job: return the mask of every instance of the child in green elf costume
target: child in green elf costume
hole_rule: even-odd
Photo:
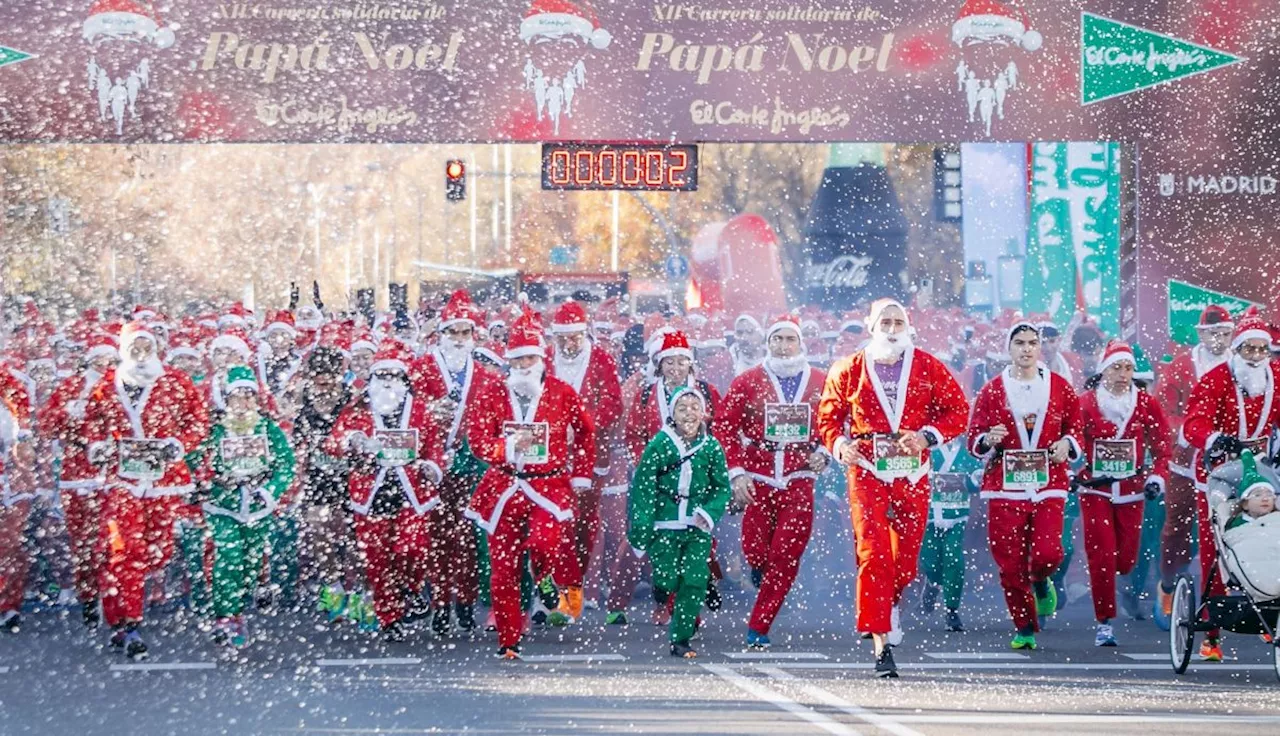
[[[674,604],[670,627],[671,655],[687,658],[697,657],[689,642],[695,632],[698,615],[707,593],[713,528],[724,513],[731,495],[727,464],[722,445],[706,431],[707,399],[696,388],[680,387],[671,392],[668,422],[647,445],[634,472],[629,499],[629,541],[638,557],[647,553],[652,561],[654,600],[663,606],[674,593]]]
[[[963,632],[965,627],[958,613],[965,585],[966,559],[964,545],[971,493],[976,492],[979,484],[971,474],[981,468],[981,463],[967,450],[968,446],[963,436],[945,445],[933,448],[930,511],[920,557],[920,568],[926,580],[921,606],[922,612],[929,613],[935,611],[938,595],[942,595],[946,611],[946,631]]]
[[[216,617],[215,642],[241,647],[246,644],[248,635],[243,616],[247,594],[257,585],[272,516],[279,499],[294,478],[295,460],[287,439],[277,424],[259,409],[258,381],[248,366],[232,366],[227,372],[223,388],[227,407],[220,421],[212,427],[209,437],[185,458],[200,484],[203,511],[215,545],[212,578],[213,609]]]

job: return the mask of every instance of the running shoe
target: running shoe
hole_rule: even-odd
[[[886,646],[876,658],[874,671],[876,677],[881,678],[895,679],[899,677],[895,661],[894,660],[891,647]]]
[[[921,600],[920,607],[921,612],[926,614],[931,613],[936,609],[937,602],[940,592],[940,586],[927,583],[924,589]]]
[[[628,624],[627,618],[624,611],[611,611],[606,616],[605,621],[606,625],[615,625],[624,626]]]
[[[746,636],[746,645],[749,650],[765,651],[769,649],[771,645],[770,639],[767,635],[758,633],[749,627]]]
[[[1098,624],[1095,637],[1095,647],[1117,647],[1117,642],[1114,634],[1113,627],[1109,624]]]
[[[496,656],[500,659],[508,661],[515,661],[521,659],[519,647],[513,646],[503,646],[498,649]]]
[[[465,633],[472,633],[476,627],[474,605],[458,603],[455,606],[456,619],[458,628]]]
[[[451,625],[450,610],[447,608],[436,608],[431,615],[431,627],[433,634],[442,638],[448,636],[451,630]]]
[[[387,643],[403,643],[407,638],[405,629],[401,621],[395,621],[382,628],[381,632],[383,641]]]
[[[1219,640],[1206,638],[1202,644],[1199,653],[1200,660],[1204,662],[1223,662],[1223,654]]]
[[[1158,628],[1163,631],[1169,631],[1172,608],[1173,595],[1173,591],[1166,592],[1161,584],[1157,584],[1157,599],[1153,604],[1153,618]]]
[[[946,616],[946,631],[951,632],[964,632],[965,630],[960,616],[956,610],[948,610]]]
[[[21,617],[17,610],[12,610],[4,614],[0,621],[0,627],[11,634],[15,634],[19,633],[21,626]]]
[[[131,661],[142,661],[148,658],[148,649],[137,630],[135,629],[129,629],[126,633],[124,641],[125,654]]]
[[[686,659],[693,659],[697,657],[697,653],[691,646],[688,640],[682,640],[684,641],[674,642],[670,646],[671,656],[680,657]]]
[[[1011,642],[1011,648],[1017,650],[1035,650],[1037,646],[1034,634],[1028,634],[1016,633]]]
[[[1052,615],[1057,611],[1058,596],[1058,592],[1052,583],[1047,580],[1041,580],[1033,584],[1036,601],[1036,612],[1038,616],[1043,616],[1047,617]]]
[[[901,615],[900,606],[894,605],[891,610],[891,628],[888,634],[888,642],[889,646],[900,646],[904,638],[904,632],[901,627],[900,619]]]

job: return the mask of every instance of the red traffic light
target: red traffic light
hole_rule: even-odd
[[[465,168],[463,162],[459,160],[451,160],[447,162],[446,169],[446,176],[450,179],[462,179],[465,174]]]

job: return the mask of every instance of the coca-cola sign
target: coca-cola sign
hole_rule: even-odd
[[[871,257],[856,255],[844,255],[826,263],[815,263],[810,260],[806,270],[806,285],[808,289],[825,289],[839,288],[855,290],[867,286],[873,261]]]

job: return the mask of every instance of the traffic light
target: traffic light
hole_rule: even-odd
[[[448,201],[457,202],[465,200],[466,196],[466,175],[464,161],[456,159],[450,159],[446,165],[446,195]]]

